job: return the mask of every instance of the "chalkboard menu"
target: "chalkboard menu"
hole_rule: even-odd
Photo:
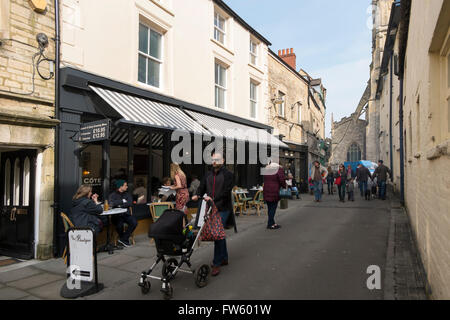
[[[102,120],[86,123],[81,124],[80,129],[80,142],[86,143],[91,142],[106,140],[110,139],[110,120]]]

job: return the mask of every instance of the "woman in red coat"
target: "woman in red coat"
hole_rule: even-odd
[[[270,163],[265,169],[264,180],[263,195],[268,207],[268,223],[267,228],[272,230],[279,229],[281,226],[275,223],[274,219],[279,200],[280,200],[279,193],[281,187],[286,188],[286,184],[284,172],[280,165],[276,163]]]

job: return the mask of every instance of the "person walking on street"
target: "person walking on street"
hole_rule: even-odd
[[[187,215],[187,210],[186,205],[189,200],[189,192],[187,187],[187,183],[186,176],[178,164],[172,163],[170,167],[170,172],[171,178],[176,184],[170,187],[171,190],[176,190],[176,209],[182,211]]]
[[[368,182],[369,178],[372,179],[372,176],[368,168],[364,166],[360,163],[356,172],[356,179],[359,185],[360,190],[362,198],[364,195],[366,200],[370,200],[370,193],[369,195],[367,191],[368,189]]]
[[[344,165],[342,163],[340,166],[339,164],[339,169],[337,173],[336,174],[336,183],[338,186],[338,188],[339,198],[341,202],[345,202],[345,193],[346,193],[345,189],[347,181],[347,172]]]
[[[389,174],[390,179],[392,180],[392,175],[391,171],[388,167],[383,164],[383,160],[379,160],[378,165],[378,167],[376,168],[373,176],[377,178],[378,184],[378,188],[379,196],[378,194],[379,199],[386,200],[386,187],[387,175]]]
[[[223,226],[226,227],[229,217],[232,212],[232,202],[231,195],[233,184],[233,174],[224,167],[224,161],[222,153],[214,153],[212,156],[212,170],[207,173],[202,180],[196,195],[192,197],[192,201],[197,201],[206,194],[205,200],[207,201],[212,200],[220,214]],[[211,276],[217,276],[220,272],[220,267],[228,265],[228,254],[226,242],[226,239],[214,241],[214,256]],[[234,219],[233,215],[230,216]]]
[[[287,188],[285,176],[282,168],[279,164],[271,162],[267,165],[265,169],[266,171],[264,176],[263,195],[265,201],[266,201],[268,209],[268,218],[267,229],[274,230],[281,228],[281,226],[275,223],[275,217],[276,211],[280,197],[279,193],[281,188]]]
[[[354,178],[351,178],[347,183],[347,187],[348,201],[350,201],[354,202]]]
[[[128,183],[124,180],[117,180],[115,184],[116,186],[116,191],[115,191],[109,195],[109,203],[112,208],[126,208],[127,212],[112,217],[113,224],[116,226],[116,230],[119,236],[118,242],[125,247],[131,246],[129,242],[129,238],[134,231],[137,225],[136,218],[132,215],[131,211],[131,207],[133,203],[132,196],[127,192],[128,188]],[[124,231],[124,224],[128,225],[127,231]]]
[[[313,167],[311,169],[311,181],[313,182],[314,188],[315,201],[318,202],[322,201],[321,200],[323,187],[323,179],[326,179],[328,174],[327,170],[322,166],[321,166],[319,161],[315,160]]]
[[[334,194],[333,190],[334,178],[334,173],[330,165],[327,170],[328,170],[328,173],[326,181],[327,181],[328,188],[328,192],[329,196],[330,194],[332,195]]]

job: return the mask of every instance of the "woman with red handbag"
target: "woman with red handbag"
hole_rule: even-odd
[[[345,188],[347,180],[347,172],[344,165],[340,163],[338,171],[336,174],[336,178],[335,183],[338,187],[339,198],[341,202],[345,202]]]

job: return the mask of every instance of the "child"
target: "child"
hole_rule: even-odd
[[[348,201],[354,201],[354,178],[352,178],[348,181],[347,186]]]
[[[371,193],[374,200],[377,196],[377,178],[374,178],[371,182]]]

